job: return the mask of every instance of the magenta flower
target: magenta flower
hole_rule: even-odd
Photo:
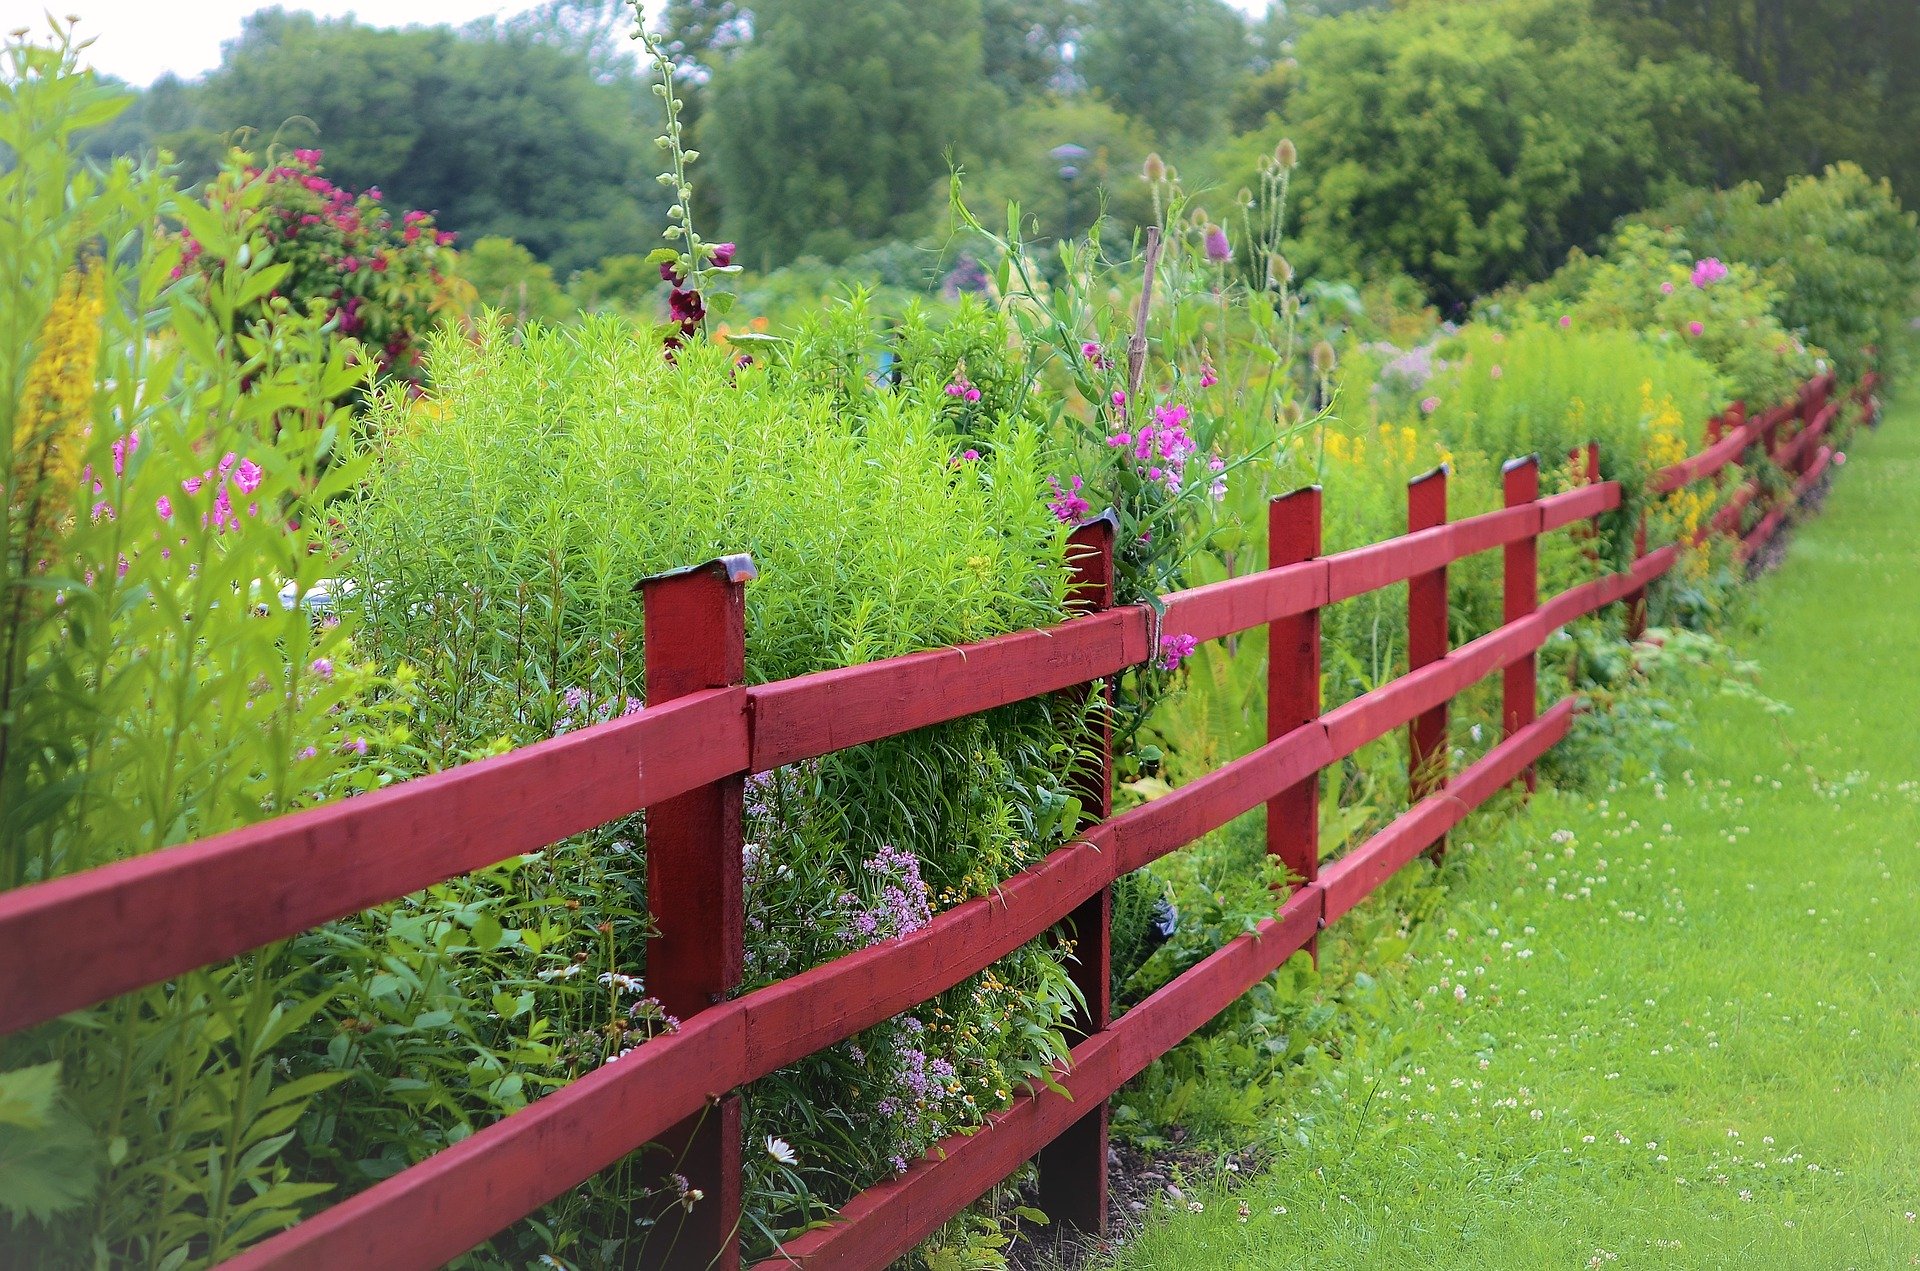
[[[1666,281],[1661,284],[1660,290],[1663,295],[1672,295],[1676,289],[1674,283],[1670,281]]]
[[[1559,324],[1562,329],[1567,329],[1571,327],[1573,321],[1571,315],[1563,315],[1559,320]]]
[[[1699,289],[1703,289],[1727,277],[1729,272],[1728,267],[1717,258],[1709,257],[1698,262],[1694,268],[1691,279],[1693,285]]]
[[[161,495],[156,500],[156,512],[163,521],[171,520],[174,510],[170,500],[166,495]],[[100,506],[106,506],[103,502]]]
[[[1700,321],[1696,320],[1689,323],[1688,329],[1691,335],[1697,337],[1702,335],[1704,331],[1704,324]]]
[[[314,675],[323,681],[330,681],[334,674],[334,666],[330,659],[322,657],[314,659],[309,668]]]
[[[1223,227],[1216,225],[1209,225],[1206,230],[1204,240],[1204,248],[1207,259],[1214,264],[1223,264],[1231,260],[1233,253],[1230,241]]]
[[[1115,389],[1111,395],[1112,404],[1116,407],[1123,407],[1128,399],[1124,390]]]
[[[737,249],[735,243],[728,242],[712,245],[711,252],[711,262],[715,267],[725,268],[731,266]]]
[[[1195,652],[1198,642],[1196,637],[1190,634],[1164,635],[1160,641],[1160,652],[1155,664],[1156,668],[1166,671],[1173,671],[1187,658]]]
[[[1430,396],[1423,399],[1420,403],[1420,409],[1424,414],[1431,415],[1441,406],[1441,399],[1436,396]]]
[[[1214,368],[1210,363],[1203,363],[1200,384],[1202,389],[1212,388],[1219,381]]]
[[[1091,510],[1091,505],[1080,493],[1083,487],[1083,481],[1078,475],[1070,478],[1069,487],[1063,488],[1056,478],[1048,477],[1047,482],[1054,495],[1048,501],[1048,508],[1057,519],[1064,523],[1073,524],[1085,517]]]

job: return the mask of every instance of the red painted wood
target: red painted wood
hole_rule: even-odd
[[[1506,546],[1503,562],[1503,623],[1514,623],[1527,618],[1537,610],[1539,598],[1538,536],[1532,535]],[[1530,649],[1503,670],[1503,727],[1505,736],[1512,737],[1532,723],[1537,715],[1538,686],[1537,655]],[[1503,496],[1508,507],[1532,509],[1536,528],[1540,522],[1540,513],[1535,505],[1539,495],[1539,463],[1537,455],[1508,462],[1503,469]],[[1530,767],[1523,773],[1526,786],[1530,792],[1536,788],[1536,772]]]
[[[739,689],[704,693],[386,789],[0,895],[0,1033],[13,1031],[252,949],[579,833],[745,767],[747,754],[746,694]]]
[[[1408,623],[1407,648],[1409,671],[1417,671],[1446,657],[1449,646],[1449,607],[1447,567],[1443,564],[1408,581]],[[1422,712],[1412,722],[1409,742],[1409,800],[1415,803],[1447,785],[1450,756],[1447,703],[1443,701]],[[1408,484],[1408,530],[1412,533],[1446,524],[1448,469],[1444,466]]]
[[[646,814],[647,898],[654,934],[647,943],[647,991],[683,1022],[722,1002],[739,986],[744,968],[743,774],[735,773],[650,807]],[[646,696],[650,702],[667,702],[694,692],[741,685],[745,677],[745,584],[755,573],[746,557],[731,557],[643,581]],[[647,1245],[646,1258],[666,1271],[734,1271],[738,1266],[743,1181],[740,1096],[727,1092],[711,1106],[675,1125],[642,1164],[655,1187],[670,1174],[682,1175],[705,1197],[682,1214],[658,1194],[646,1211],[662,1228]]]
[[[1317,720],[1321,712],[1321,623],[1318,608],[1271,622],[1268,633],[1267,737],[1270,743]],[[1303,886],[1317,878],[1319,862],[1320,779],[1317,771],[1281,791],[1266,804],[1266,847]],[[1269,502],[1268,557],[1270,569],[1318,558],[1323,546],[1323,499],[1319,486],[1305,488]]]
[[[1383,542],[1339,553],[1325,559],[1330,571],[1328,602],[1332,604],[1426,574],[1473,554],[1509,544],[1534,532],[1539,517],[1528,510],[1505,509],[1449,524],[1445,523]]]
[[[1429,796],[1362,845],[1327,866],[1321,881],[1326,893],[1326,921],[1330,923],[1347,912],[1420,853],[1439,842],[1473,810],[1535,763],[1537,759],[1567,734],[1575,707],[1575,699],[1567,698],[1464,770],[1448,790]]]
[[[1629,641],[1637,641],[1643,637],[1647,629],[1647,598],[1645,588],[1638,588],[1627,595],[1625,602],[1627,611],[1626,634]],[[1643,510],[1636,527],[1634,542],[1634,560],[1639,560],[1646,555],[1648,548],[1647,519]]]
[[[1621,506],[1621,489],[1617,482],[1603,482],[1598,484],[1584,486],[1541,500],[1542,516],[1542,532],[1550,532],[1582,520],[1588,520]]]
[[[857,666],[830,670],[753,688],[753,771],[763,771],[1071,687],[1113,674],[1149,659],[1149,619],[1145,609],[1131,608],[1075,619],[1048,629],[1021,632],[959,647],[912,654]]]
[[[1087,1106],[1040,1151],[1037,1159],[1040,1206],[1055,1221],[1098,1236],[1107,1230],[1109,1110],[1104,1097]],[[1074,944],[1074,963],[1069,972],[1084,1005],[1065,1023],[1069,1036],[1094,1037],[1111,1023],[1111,962],[1112,886],[1102,885],[1072,911],[1066,927]],[[1076,611],[1097,612],[1112,608],[1115,601],[1114,540],[1117,522],[1110,513],[1076,528],[1069,540],[1068,559],[1073,578],[1068,601]],[[1086,822],[1105,822],[1112,814],[1112,730],[1110,713],[1103,709],[1095,725],[1093,769],[1077,784]],[[1105,703],[1111,703],[1111,683],[1105,682],[1098,688]]]
[[[1202,642],[1247,630],[1317,608],[1327,603],[1327,565],[1322,560],[1263,571],[1184,591],[1163,598],[1167,607],[1161,624],[1165,631],[1191,634]]]

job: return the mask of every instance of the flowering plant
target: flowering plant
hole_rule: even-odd
[[[188,230],[179,270],[193,273],[205,289],[234,269],[246,270],[256,252],[275,270],[255,277],[265,288],[248,288],[232,320],[243,328],[262,318],[278,299],[300,312],[316,312],[340,334],[356,338],[370,351],[380,376],[417,387],[423,376],[419,343],[447,298],[454,234],[438,228],[431,212],[405,211],[396,226],[377,186],[357,195],[324,176],[321,150],[299,149],[288,155],[269,153],[264,167],[245,151],[235,151],[206,194],[209,205],[243,217],[246,233],[232,258],[211,250]]]

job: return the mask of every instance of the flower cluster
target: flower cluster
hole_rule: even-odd
[[[1155,407],[1150,421],[1135,431],[1124,429],[1109,435],[1107,446],[1121,451],[1143,472],[1147,480],[1164,484],[1170,493],[1178,494],[1182,488],[1187,462],[1198,446],[1186,427],[1191,413],[1185,405],[1174,403]],[[1225,468],[1223,463],[1213,470],[1217,472]]]
[[[377,186],[358,194],[332,183],[323,173],[321,150],[301,149],[281,161],[264,167],[238,152],[209,192],[215,205],[249,212],[256,234],[291,271],[280,286],[255,300],[235,316],[237,325],[248,326],[278,300],[304,310],[317,304],[342,334],[356,337],[371,351],[382,375],[415,384],[422,374],[419,343],[432,324],[432,315],[446,286],[454,235],[437,227],[431,213],[407,210],[396,227]],[[190,233],[185,233],[178,277],[191,273],[207,282],[217,280],[230,264],[208,253]]]
[[[1197,638],[1190,634],[1163,635],[1159,641],[1160,649],[1155,665],[1159,670],[1172,671],[1178,668],[1182,662],[1196,651],[1198,644]]]
[[[1708,257],[1696,262],[1691,275],[1692,285],[1698,289],[1704,289],[1713,284],[1726,278],[1729,274],[1729,269],[1722,261],[1713,257]]]
[[[690,338],[697,334],[708,313],[706,300],[694,282],[689,279],[683,260],[677,257],[660,262],[660,276],[669,286],[668,308],[670,320],[676,330],[670,332],[665,342],[669,357]],[[736,244],[728,242],[704,246],[708,260],[714,268],[725,269],[731,266],[736,250]]]
[[[922,879],[920,861],[911,853],[886,845],[862,865],[875,881],[877,895],[870,900],[849,889],[838,898],[843,920],[841,939],[850,948],[861,948],[919,930],[932,919],[929,887]]]
[[[569,686],[560,697],[561,710],[552,728],[553,736],[559,736],[577,729],[604,723],[617,716],[631,715],[642,709],[644,702],[637,697],[616,695],[603,698],[596,702],[588,691],[577,686]]]
[[[1091,512],[1091,505],[1080,493],[1084,486],[1082,478],[1074,476],[1069,479],[1069,485],[1063,488],[1055,477],[1047,477],[1047,483],[1054,496],[1048,500],[1048,508],[1058,520],[1068,524],[1076,524]]]

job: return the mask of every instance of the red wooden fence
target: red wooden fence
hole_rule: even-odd
[[[1406,536],[1324,557],[1318,489],[1273,501],[1269,569],[1168,596],[1159,628],[1208,640],[1266,625],[1270,650],[1268,743],[1153,802],[1113,817],[1106,773],[1082,795],[1095,824],[992,894],[941,913],[925,928],[736,998],[742,963],[742,784],[744,776],[1044,694],[1075,691],[1149,660],[1156,625],[1146,607],[1112,608],[1111,526],[1097,521],[1074,536],[1077,617],[1055,627],[752,687],[744,686],[744,556],[645,581],[647,708],[631,716],[357,798],[0,895],[0,1033],[28,1027],[647,809],[648,884],[658,936],[647,951],[648,986],[684,1026],[232,1259],[232,1268],[430,1268],[457,1256],[650,1141],[672,1143],[692,1184],[705,1192],[663,1266],[737,1267],[741,1087],[938,995],[1064,921],[1072,925],[1087,1002],[1061,1088],[1024,1093],[980,1131],[954,1138],[759,1265],[879,1268],[1036,1155],[1048,1210],[1087,1229],[1105,1223],[1106,1097],[1271,972],[1500,789],[1521,778],[1570,727],[1573,699],[1537,713],[1535,653],[1558,627],[1641,592],[1678,559],[1671,544],[1542,603],[1538,596],[1538,538],[1620,506],[1620,487],[1600,482],[1541,499],[1537,459],[1507,465],[1503,510],[1449,523],[1444,468],[1412,483]],[[1271,917],[1114,1020],[1107,1009],[1109,888],[1115,880],[1264,804],[1269,847],[1299,879]],[[1755,444],[1766,448],[1796,484],[1741,532],[1762,485],[1743,485],[1709,528],[1740,534],[1744,554],[1759,550],[1832,460],[1833,378],[1808,383],[1796,400],[1749,420],[1737,407],[1711,424],[1708,449],[1656,476],[1656,493],[1717,476]],[[1409,673],[1327,713],[1320,704],[1320,608],[1402,581],[1409,583]],[[1411,726],[1414,806],[1364,844],[1321,867],[1317,834],[1319,771],[1389,731]],[[1457,648],[1448,648],[1446,575],[1449,563],[1496,547],[1504,551],[1504,625]],[[1448,772],[1447,705],[1453,696],[1493,673],[1502,673],[1504,740],[1460,772]],[[1871,377],[1855,399],[1871,411]]]

